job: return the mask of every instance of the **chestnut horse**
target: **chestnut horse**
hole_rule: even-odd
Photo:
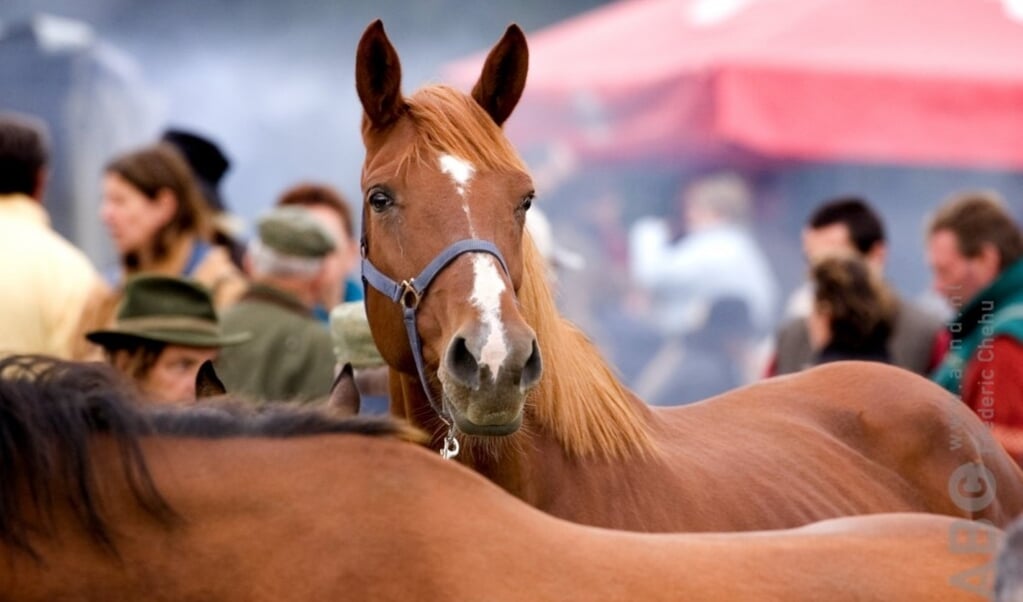
[[[366,152],[363,174],[363,275],[368,285],[365,303],[374,340],[390,367],[391,411],[430,433],[447,456],[463,447],[458,458],[527,503],[559,517],[591,525],[645,531],[728,531],[792,527],[827,518],[881,512],[920,511],[987,520],[1002,526],[1023,510],[1023,474],[974,414],[940,387],[900,369],[873,363],[838,363],[742,388],[697,404],[673,408],[651,408],[628,392],[585,336],[558,315],[540,256],[522,228],[534,192],[531,177],[501,128],[524,90],[528,46],[520,29],[512,25],[490,53],[470,96],[439,84],[403,96],[399,57],[378,20],[365,30],[357,51],[356,83],[364,111],[362,131]]]
[[[0,585],[4,602],[154,600],[239,602],[349,600],[405,601],[446,599],[532,602],[537,600],[644,601],[680,600],[885,601],[973,600],[991,590],[991,559],[1001,536],[999,530],[952,517],[896,514],[839,519],[793,530],[761,533],[656,535],[611,531],[562,521],[523,504],[478,475],[399,438],[415,438],[408,428],[386,420],[343,420],[290,407],[249,416],[201,406],[153,413],[114,386],[115,375],[104,366],[11,358],[0,363]]]

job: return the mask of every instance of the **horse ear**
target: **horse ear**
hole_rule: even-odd
[[[328,407],[339,414],[345,416],[357,415],[361,406],[361,397],[355,382],[353,369],[351,363],[345,363],[332,385],[328,402]]]
[[[218,376],[211,361],[206,359],[201,366],[196,376],[195,389],[197,399],[202,399],[226,395],[227,391],[225,386]]]
[[[488,54],[480,78],[473,89],[472,96],[490,115],[498,126],[502,125],[511,114],[518,102],[524,89],[528,70],[528,46],[523,32],[517,25],[511,24],[502,38]]]
[[[397,53],[387,37],[383,27],[382,21],[378,19],[368,26],[359,42],[356,60],[356,88],[370,126],[382,130],[395,122],[407,106],[401,91],[401,67]]]

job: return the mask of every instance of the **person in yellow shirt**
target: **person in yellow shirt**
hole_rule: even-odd
[[[83,253],[51,228],[49,216],[42,203],[45,188],[49,152],[46,125],[35,117],[13,113],[0,113],[0,257],[0,277],[4,290],[0,298],[0,355],[16,353],[37,353],[70,359],[77,342],[79,321],[88,299],[104,286],[94,266]]]

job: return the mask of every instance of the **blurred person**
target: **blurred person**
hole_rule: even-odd
[[[993,430],[996,437],[1018,461],[1023,461],[1023,367],[1023,236],[1001,198],[988,192],[969,192],[951,198],[936,211],[929,223],[927,231],[927,258],[933,274],[934,288],[946,298],[957,313],[948,326],[948,347],[945,357],[932,376],[937,383],[961,397]]]
[[[328,258],[336,247],[332,234],[305,207],[276,207],[258,221],[257,234],[250,242],[245,262],[253,283],[239,302],[223,313],[223,324],[226,332],[252,332],[252,341],[224,351],[216,368],[229,391],[253,397],[257,401],[312,401],[327,397],[334,376],[335,364],[331,334],[314,316],[313,309],[324,294],[324,289],[336,285],[335,274],[328,272]]]
[[[337,190],[327,185],[314,183],[301,183],[286,190],[277,201],[277,206],[300,206],[305,208],[324,225],[334,238],[336,247],[325,260],[325,269],[327,273],[327,282],[314,310],[318,320],[329,321],[329,311],[341,302],[363,300],[363,292],[357,269],[360,264],[360,253],[350,205]]]
[[[852,253],[860,255],[877,276],[883,278],[887,249],[885,230],[880,217],[867,201],[857,197],[839,197],[819,205],[808,218],[802,233],[804,256],[811,266],[821,257],[837,253]],[[940,358],[941,319],[930,312],[900,297],[891,290],[895,313],[892,333],[888,340],[888,356],[893,364],[927,376]],[[807,368],[815,363],[815,351],[811,341],[807,318],[814,304],[813,284],[808,282],[793,295],[799,308],[778,330],[775,340],[774,356],[768,367],[768,376],[790,373]]]
[[[893,327],[896,308],[894,297],[864,257],[854,253],[836,253],[820,255],[811,266],[810,275],[814,297],[812,310],[806,321],[812,348],[815,353],[814,363],[848,360],[876,361],[890,363],[889,340]]]
[[[140,275],[131,278],[125,285],[123,297],[113,327],[87,332],[87,338],[102,348],[106,360],[135,384],[147,399],[157,403],[180,404],[195,401],[196,378],[200,367],[206,360],[215,360],[222,347],[243,343],[250,337],[248,333],[223,334],[209,291],[196,281],[160,275]]]
[[[557,194],[557,208],[562,215],[562,220],[555,220],[554,235],[560,246],[568,246],[580,260],[580,269],[560,269],[558,275],[558,305],[604,352],[627,382],[631,382],[645,367],[661,341],[661,334],[648,324],[644,294],[637,291],[631,280],[629,266],[628,230],[624,214],[625,202],[624,182],[606,174],[589,171],[582,173]],[[634,305],[629,302],[635,297],[639,302]]]
[[[585,261],[581,255],[565,248],[557,243],[553,233],[550,221],[545,214],[534,204],[526,214],[526,228],[541,257],[545,260],[548,277],[552,284],[556,285],[559,278],[559,272],[564,269],[575,270],[582,269],[585,265]]]
[[[702,324],[709,308],[718,297],[734,297],[746,302],[752,324],[758,331],[767,332],[773,320],[777,299],[777,284],[765,256],[747,226],[751,210],[751,191],[743,178],[733,173],[716,173],[699,179],[684,187],[679,199],[681,212],[684,217],[686,234],[676,242],[671,241],[671,226],[665,219],[646,217],[639,219],[629,232],[630,270],[636,284],[650,294],[653,312],[658,327],[669,333],[686,333]]]
[[[243,226],[240,218],[231,213],[220,191],[220,182],[231,166],[229,159],[215,142],[195,132],[171,127],[163,133],[161,140],[175,147],[184,157],[192,171],[201,193],[212,216],[212,242],[227,251],[233,263],[241,270],[245,249],[244,244],[240,242]]]
[[[635,384],[635,389],[647,403],[657,406],[671,406],[697,402],[748,383],[746,369],[753,351],[749,343],[755,336],[755,330],[751,322],[747,303],[739,297],[725,296],[716,299],[709,309],[703,324],[685,336],[668,339]]]
[[[741,304],[751,326],[741,344],[732,338],[730,345],[740,345],[744,350],[728,361],[743,361],[740,372],[746,375],[744,382],[750,381],[760,360],[756,351],[759,340],[766,336],[772,326],[777,302],[777,283],[765,256],[748,226],[752,205],[752,193],[745,179],[731,172],[721,172],[699,178],[683,188],[679,197],[679,209],[684,217],[685,235],[675,243],[671,241],[671,225],[664,219],[645,217],[636,222],[629,232],[629,258],[632,277],[649,304],[647,329],[661,336],[660,348],[637,375],[635,388],[643,399],[682,398],[682,393],[663,389],[673,381],[668,373],[679,369],[674,357],[681,357],[679,347],[711,339],[714,331],[724,333],[728,327],[724,322],[711,318],[712,309],[722,300],[729,300],[729,305]],[[701,349],[689,349],[690,356],[700,353]],[[724,378],[720,384],[726,387],[729,380]]]
[[[224,308],[239,298],[246,288],[246,281],[242,273],[231,261],[225,249],[212,245],[210,215],[188,164],[174,147],[165,142],[123,154],[113,159],[105,169],[101,215],[120,257],[119,273],[114,280],[143,272],[194,278],[209,288],[218,308]]]
[[[346,363],[352,366],[356,386],[361,396],[360,414],[385,414],[389,412],[389,368],[376,346],[371,333],[363,301],[349,301],[338,305],[331,310],[330,317],[330,330],[337,367],[343,367]]]
[[[90,299],[105,293],[106,288],[93,265],[83,253],[51,228],[49,216],[42,203],[46,184],[49,155],[47,128],[41,120],[31,116],[11,113],[0,113],[0,251],[6,259],[0,266],[0,278],[5,288],[0,300],[0,353],[36,353],[71,359],[78,347],[79,325]]]

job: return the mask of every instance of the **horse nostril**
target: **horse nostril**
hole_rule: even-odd
[[[528,390],[532,388],[539,382],[542,372],[542,361],[540,351],[535,338],[532,342],[531,354],[527,359],[521,374],[521,389]]]
[[[465,337],[457,336],[450,344],[445,359],[448,372],[464,385],[474,389],[478,388],[480,378],[479,371],[479,365],[475,356],[469,349]]]

